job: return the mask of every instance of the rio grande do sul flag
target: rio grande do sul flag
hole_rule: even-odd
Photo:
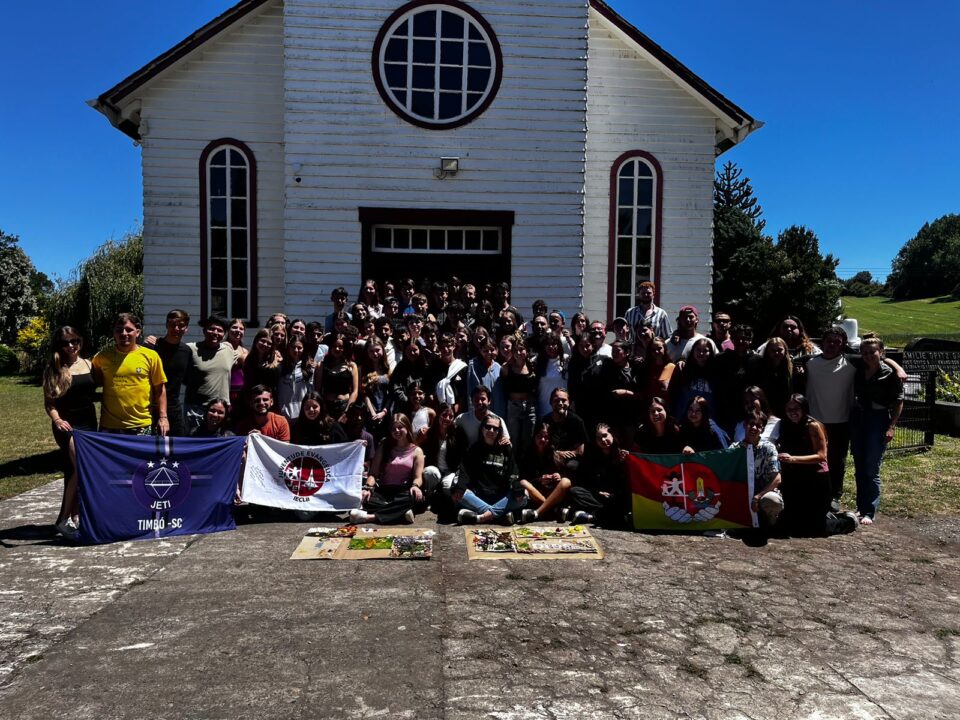
[[[232,509],[242,458],[245,438],[201,438],[144,437],[94,432],[74,431],[77,459],[80,512],[80,540],[90,545],[135,539],[163,538],[169,536],[216,532],[236,529]]]
[[[754,491],[753,457],[743,448],[684,455],[631,455],[627,458],[628,476],[631,491],[634,529],[697,532],[711,530],[758,527],[758,518],[751,508]]]
[[[249,436],[246,465],[242,485],[242,499],[250,503],[283,509],[330,512],[342,512],[360,507],[363,475],[364,444],[359,441],[342,444],[311,447],[294,445],[255,434]]]

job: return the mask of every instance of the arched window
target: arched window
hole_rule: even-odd
[[[619,157],[612,167],[610,198],[611,206],[608,293],[608,312],[611,317],[622,317],[637,301],[636,291],[638,283],[649,280],[659,284],[660,245],[662,197],[662,171],[656,159],[648,153],[641,151],[631,151]]]
[[[256,318],[256,166],[253,154],[244,143],[229,138],[212,142],[201,154],[200,164],[201,205],[201,315],[220,314],[229,318],[238,317],[249,322]]]

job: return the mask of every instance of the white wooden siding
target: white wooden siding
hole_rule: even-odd
[[[589,29],[586,189],[584,228],[584,309],[590,318],[607,318],[610,181],[611,166],[622,153],[643,149],[658,159],[663,171],[662,263],[659,287],[661,304],[673,318],[682,304],[696,304],[705,319],[710,308],[712,275],[712,233],[715,118],[698,102],[641,55],[612,34],[599,14],[591,9]]]
[[[146,124],[142,147],[144,197],[145,278],[145,327],[148,332],[162,333],[165,315],[172,307],[182,308],[199,320],[200,290],[199,157],[211,140],[230,136],[249,145],[257,163],[258,319],[262,322],[274,311],[283,308],[283,85],[282,2],[268,4],[204,46],[189,59],[150,82],[142,96],[142,119]],[[199,339],[194,324],[187,339]]]
[[[341,284],[353,295],[361,281],[359,206],[514,211],[512,280],[515,304],[526,311],[537,296],[569,312],[579,308],[582,276],[582,224],[585,144],[587,8],[584,0],[476,0],[470,4],[492,25],[503,50],[503,79],[498,95],[486,112],[467,126],[452,130],[425,130],[404,122],[385,105],[375,87],[371,66],[372,47],[381,25],[400,3],[377,0],[288,0],[284,12],[286,193],[286,291],[288,312],[312,318],[329,311],[329,290]],[[459,176],[439,181],[432,176],[441,156],[461,157]],[[450,272],[469,279],[469,268],[451,266]],[[294,166],[299,165],[300,184],[294,181]]]

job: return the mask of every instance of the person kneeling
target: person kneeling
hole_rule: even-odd
[[[489,523],[498,521],[513,524],[513,510],[522,508],[526,503],[527,499],[521,486],[511,448],[500,441],[503,432],[502,419],[491,414],[482,422],[480,439],[468,449],[451,490],[451,498],[460,508],[457,521],[461,524]]]
[[[414,444],[411,422],[404,414],[394,414],[390,434],[378,448],[371,465],[371,470],[362,490],[362,508],[350,511],[350,520],[355,523],[376,522],[380,524],[414,523],[414,505],[423,501],[423,481],[424,455],[422,450]]]

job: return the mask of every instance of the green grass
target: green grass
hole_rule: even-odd
[[[933,449],[928,452],[885,456],[881,470],[882,493],[881,498],[881,513],[902,517],[935,516],[960,516],[960,439],[937,435]],[[843,502],[846,508],[855,508],[855,485],[852,457],[848,457]]]
[[[0,377],[0,499],[4,499],[42,485],[61,476],[59,451],[53,438],[49,419],[43,408],[43,394],[40,386],[27,379],[16,377]]]
[[[893,347],[901,346],[915,337],[925,336],[960,340],[960,301],[946,295],[945,297],[903,301],[896,301],[882,297],[857,298],[853,297],[842,297],[844,316],[857,319],[861,336],[868,331],[878,333],[887,345]]]

